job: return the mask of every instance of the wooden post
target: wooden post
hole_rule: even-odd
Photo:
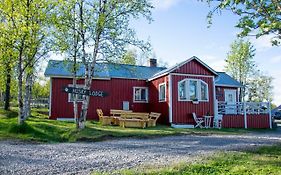
[[[272,103],[268,102],[268,108],[269,120],[269,124],[271,130],[272,128],[272,119],[271,108],[271,104]]]
[[[246,130],[247,128],[247,120],[246,107],[246,102],[243,102],[243,106],[244,120],[244,126]]]

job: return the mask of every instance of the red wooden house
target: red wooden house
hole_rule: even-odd
[[[240,84],[224,72],[216,72],[195,56],[170,68],[158,67],[155,59],[150,59],[150,66],[140,66],[117,64],[101,63],[97,63],[91,90],[96,91],[102,91],[108,94],[106,97],[91,97],[88,112],[88,119],[99,120],[95,110],[100,107],[105,114],[109,114],[110,109],[117,109],[132,110],[138,112],[158,112],[162,114],[159,119],[159,123],[170,124],[175,127],[194,127],[193,111],[200,116],[208,115],[215,116],[219,114],[218,101],[226,102],[229,104],[237,104]],[[73,112],[72,95],[62,91],[64,87],[71,86],[72,82],[72,75],[69,69],[69,64],[62,61],[50,60],[44,75],[50,77],[51,82],[50,95],[50,119],[73,120]],[[223,115],[233,114],[238,115],[237,111],[239,107],[229,108],[224,104]],[[81,65],[77,76],[84,76],[84,69]],[[78,80],[78,84],[83,84],[83,79]],[[79,111],[82,105],[79,104]],[[79,99],[83,98],[80,95]]]

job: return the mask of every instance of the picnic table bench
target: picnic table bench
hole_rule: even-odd
[[[120,123],[118,124],[122,127],[139,127],[143,128],[148,127],[152,127],[156,126],[156,123],[161,114],[162,113],[151,112],[150,114],[148,113],[139,113],[133,112],[131,113],[121,114],[121,118],[119,121]]]
[[[123,113],[121,114],[121,118],[119,120],[119,126],[124,127],[122,128],[129,127],[136,127],[145,128],[148,120],[149,118],[149,113],[132,112],[128,113]]]
[[[115,125],[119,125],[119,121],[121,117],[121,114],[127,113],[131,113],[133,111],[129,110],[122,110],[114,109],[110,109],[110,115],[111,115],[113,119],[112,124]]]

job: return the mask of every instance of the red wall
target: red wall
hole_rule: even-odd
[[[168,124],[169,122],[169,83],[168,76],[164,76],[150,82],[149,87],[149,100],[150,98],[149,105],[149,110],[154,112],[158,112],[162,114],[161,115],[157,122],[165,124]],[[159,102],[159,84],[163,83],[166,82],[166,101],[164,102]]]
[[[198,61],[194,60],[193,60],[184,65],[173,71],[173,73],[179,73],[190,74],[205,75],[209,75],[213,76],[215,74],[213,73],[208,69],[200,63]]]
[[[248,114],[247,117],[247,127],[250,128],[270,128],[269,119],[269,115],[267,114]],[[223,116],[222,127],[225,128],[243,128],[245,127],[244,122],[244,115],[239,115],[237,114],[233,115],[229,115],[229,114]]]
[[[207,114],[209,111],[210,115],[214,115],[214,107],[213,82],[213,78],[211,77],[203,77],[185,76],[173,75],[172,78],[172,84],[173,96],[172,103],[173,109],[172,107],[173,119],[173,123],[176,124],[195,124],[195,122],[192,116],[192,113],[195,112],[197,116],[203,116]],[[178,101],[178,82],[186,78],[199,79],[200,79],[207,83],[208,84],[209,100],[208,102],[199,102],[199,104],[194,104],[190,101]]]
[[[148,103],[133,103],[133,87],[136,86],[143,87],[147,87],[148,85],[147,81],[141,80],[119,79],[112,79],[110,80],[93,80],[91,90],[102,90],[110,94],[106,97],[91,97],[88,112],[88,119],[98,119],[96,112],[96,108],[101,108],[105,115],[109,115],[110,109],[122,109],[123,106],[122,101],[130,101],[130,109],[137,112],[148,112]],[[73,118],[73,103],[68,102],[68,94],[63,92],[62,93],[62,88],[69,85],[67,84],[72,84],[72,79],[62,78],[52,78],[52,93],[51,110],[51,114],[50,119],[63,118]],[[84,80],[79,80],[77,84],[82,84]],[[81,108],[81,103],[79,103],[79,113]]]

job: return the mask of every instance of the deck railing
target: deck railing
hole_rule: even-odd
[[[239,114],[243,115],[244,113],[249,114],[266,114],[270,113],[270,104],[267,102],[238,102],[229,104],[226,102],[218,102],[217,106],[218,114],[224,115],[225,114]]]
[[[238,102],[234,103],[220,102],[216,101],[215,106],[216,107],[215,114],[215,118],[220,115],[225,116],[235,117],[236,116],[244,116],[244,127],[247,128],[248,128],[248,123],[247,125],[248,119],[247,121],[248,116],[253,119],[250,120],[256,120],[255,117],[260,117],[266,115],[268,115],[269,127],[272,128],[271,109],[270,103],[268,102]],[[259,118],[256,119],[259,120]]]

